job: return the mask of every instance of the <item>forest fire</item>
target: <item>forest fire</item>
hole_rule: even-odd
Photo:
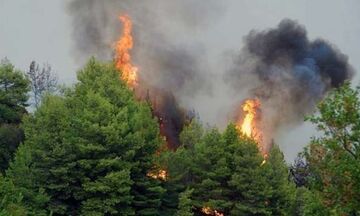
[[[256,99],[247,99],[242,106],[242,108],[245,114],[245,116],[241,125],[241,132],[247,136],[250,137],[255,138],[255,139],[259,137],[259,132],[257,128],[256,129],[256,124],[255,119],[257,114],[257,110],[260,106],[260,101]]]
[[[261,104],[259,99],[246,99],[242,105],[242,109],[243,115],[242,119],[238,121],[237,126],[238,130],[244,135],[255,140],[258,146],[258,147],[264,158],[260,166],[262,166],[266,163],[267,155],[268,155],[266,151],[265,146],[263,139],[263,134],[261,130],[260,123],[260,112]]]
[[[262,132],[260,131],[259,124],[259,114],[261,104],[259,100],[257,99],[246,99],[242,106],[243,118],[237,123],[237,127],[243,135],[248,136],[246,137],[253,138],[260,146],[262,139]]]
[[[121,36],[114,46],[115,54],[114,58],[116,67],[122,74],[121,79],[126,82],[129,87],[135,90],[135,94],[139,100],[145,100],[151,104],[153,115],[157,117],[160,125],[160,133],[165,139],[168,149],[176,149],[179,145],[179,135],[185,122],[186,112],[178,106],[177,102],[171,91],[156,87],[145,81],[139,79],[138,68],[132,64],[132,60],[130,52],[133,47],[134,43],[132,32],[132,23],[131,18],[127,15],[121,15],[119,18],[123,25],[123,28]]]
[[[160,127],[160,134],[163,136],[166,143],[166,148],[175,149],[179,146],[179,134],[185,121],[185,112],[181,109],[178,106],[173,95],[169,92],[157,88],[144,81],[140,83],[138,75],[138,68],[133,65],[130,52],[134,44],[132,33],[132,21],[128,15],[124,15],[119,17],[119,18],[123,25],[123,30],[121,35],[115,46],[115,56],[114,58],[116,67],[122,74],[120,78],[131,88],[133,88],[139,100],[146,100],[151,104],[153,115],[157,117]],[[148,177],[165,181],[167,180],[167,170],[163,169],[156,169],[147,174]],[[150,98],[150,90],[155,96]]]
[[[138,68],[133,65],[130,52],[132,50],[134,43],[132,33],[132,21],[128,15],[122,15],[119,18],[123,25],[122,33],[115,45],[115,63],[118,70],[122,72],[121,79],[131,88],[136,89],[139,98],[141,98],[141,93],[145,88],[150,88],[157,96],[154,98],[150,98],[149,93],[149,89],[147,91],[147,99],[152,105],[154,115],[158,117],[160,126],[160,133],[163,136],[168,148],[175,149],[179,146],[178,136],[184,123],[184,113],[178,106],[172,95],[150,86],[146,82],[139,85]],[[243,135],[253,139],[257,142],[260,151],[265,155],[263,151],[262,134],[259,125],[260,108],[261,104],[258,99],[246,99],[242,106],[243,118],[238,121],[237,127]],[[148,176],[157,179],[166,180],[167,172],[166,170],[160,170],[156,172],[149,173]],[[261,165],[263,165],[266,161],[266,157],[265,159]]]
[[[119,18],[123,25],[123,29],[122,34],[118,41],[116,42],[115,47],[115,61],[117,69],[122,72],[121,78],[126,82],[129,86],[134,88],[138,83],[138,68],[132,65],[131,60],[131,56],[129,52],[133,47],[132,27],[132,23],[129,17],[130,16],[125,15],[124,16],[120,16]]]

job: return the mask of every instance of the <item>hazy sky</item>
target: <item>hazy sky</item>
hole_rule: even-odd
[[[0,0],[0,58],[6,57],[17,67],[23,70],[27,69],[33,59],[41,64],[48,62],[58,74],[61,82],[70,82],[75,79],[76,63],[72,60],[71,53],[71,35],[70,20],[65,10],[65,0]]]
[[[210,55],[215,57],[226,49],[237,50],[242,47],[242,38],[252,29],[260,30],[275,26],[284,18],[294,19],[306,26],[310,39],[320,37],[329,41],[337,46],[342,52],[348,56],[356,71],[360,71],[360,22],[360,0],[352,0],[332,1],[326,0],[223,0],[224,8],[223,16],[206,30],[197,32],[197,37],[213,45]],[[26,70],[32,60],[42,63],[50,63],[62,82],[70,83],[75,81],[76,71],[82,65],[73,58],[73,49],[71,21],[66,9],[66,0],[0,0],[0,58],[6,57],[19,69]],[[295,143],[291,145],[282,146],[288,158],[293,158],[306,142],[304,138],[311,135],[312,127],[302,126],[282,137],[280,143]],[[357,75],[354,79],[354,83],[358,85],[359,81]]]

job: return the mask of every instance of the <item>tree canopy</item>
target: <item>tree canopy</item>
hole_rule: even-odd
[[[43,189],[49,199],[46,203],[47,209],[55,214],[62,215],[97,215],[101,214],[122,215],[148,215],[156,213],[162,191],[157,182],[146,175],[153,165],[153,158],[161,143],[157,122],[152,116],[148,105],[136,101],[132,93],[119,78],[118,71],[111,65],[102,64],[92,59],[78,75],[79,82],[74,89],[68,90],[64,96],[49,96],[45,98],[42,105],[31,117],[27,118],[24,124],[26,139],[24,146],[31,152],[28,168],[37,189]],[[22,170],[17,170],[17,160],[26,160],[19,155],[11,169],[11,178],[15,179],[23,175]]]
[[[303,154],[308,163],[311,174],[309,181],[310,187],[320,194],[323,204],[335,215],[356,215],[360,214],[360,121],[360,111],[359,88],[353,89],[348,83],[337,90],[333,92],[323,101],[318,106],[319,114],[311,116],[307,119],[315,124],[322,135],[318,137],[314,137],[309,146]]]
[[[101,63],[92,58],[83,69],[78,72],[78,82],[72,87],[65,89],[62,94],[46,94],[32,113],[26,113],[30,82],[26,75],[4,60],[0,65],[0,216],[93,215],[151,215],[169,216],[213,215],[217,216],[238,215],[271,216],[292,215],[297,216],[360,215],[360,155],[359,151],[360,129],[360,111],[359,88],[354,89],[347,84],[333,92],[318,105],[318,112],[306,118],[316,125],[319,133],[289,168],[279,147],[274,143],[268,155],[262,155],[258,148],[256,141],[240,133],[235,125],[230,123],[224,130],[202,125],[199,118],[186,123],[179,137],[181,145],[176,149],[164,149],[166,140],[160,133],[159,126],[161,122],[155,115],[150,103],[139,101],[125,83],[119,79],[119,72],[113,64]]]
[[[169,175],[169,179],[167,183],[182,185],[192,190],[191,198],[195,211],[199,213],[208,208],[210,212],[217,212],[226,215],[287,215],[291,209],[292,198],[291,193],[294,188],[293,184],[288,181],[288,171],[281,152],[276,148],[271,152],[267,163],[263,164],[264,159],[254,141],[245,137],[239,137],[239,133],[234,125],[230,124],[223,134],[216,129],[210,129],[205,131],[198,123],[194,121],[184,130],[181,136],[183,145],[176,152],[167,154],[164,160],[168,167]]]
[[[23,141],[23,132],[20,126],[22,118],[26,112],[27,100],[28,100],[29,82],[25,75],[20,71],[15,69],[13,65],[6,59],[1,61],[0,66],[0,173],[3,173],[8,166],[9,162],[13,156],[14,153],[19,144]]]

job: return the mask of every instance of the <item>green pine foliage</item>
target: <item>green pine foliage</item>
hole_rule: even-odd
[[[0,216],[91,215],[171,216],[214,215],[282,216],[289,215],[299,216],[360,215],[360,153],[359,149],[360,125],[360,89],[352,89],[348,83],[332,93],[318,105],[318,113],[308,118],[320,131],[319,136],[312,139],[310,145],[303,151],[299,170],[292,170],[292,174],[297,174],[297,189],[290,176],[289,168],[279,147],[274,145],[264,160],[254,140],[239,134],[235,125],[231,124],[223,131],[213,128],[205,128],[195,120],[185,127],[180,135],[181,145],[176,151],[163,149],[164,139],[160,136],[158,121],[153,116],[149,104],[140,102],[134,97],[134,93],[119,78],[119,73],[112,64],[104,64],[92,59],[78,74],[78,82],[73,88],[65,89],[62,95],[47,95],[33,114],[26,114],[29,86],[29,82],[25,76],[6,60],[0,64]],[[150,175],[164,169],[167,173],[166,179],[155,179]]]
[[[23,197],[21,193],[20,193],[16,190],[14,185],[12,182],[0,175],[0,215],[3,216],[25,216],[27,215],[27,211],[22,202]]]
[[[27,94],[30,89],[30,82],[25,75],[25,74],[20,71],[15,69],[13,65],[6,59],[1,61],[0,66],[0,123],[20,123],[22,118],[23,114],[26,113],[25,107],[27,106],[28,94]]]
[[[271,196],[268,200],[268,207],[271,211],[271,215],[291,215],[292,204],[294,203],[295,199],[295,184],[289,181],[289,170],[287,165],[284,159],[284,155],[283,154],[277,145],[274,145],[270,151],[266,160],[266,162],[263,166],[267,169],[266,180],[271,186]]]
[[[193,191],[193,189],[188,189],[181,193],[180,193],[179,197],[179,201],[178,210],[175,215],[176,216],[193,216],[192,208],[192,204],[191,195]]]
[[[0,173],[4,173],[18,146],[22,142],[24,137],[22,129],[19,127],[23,116],[26,112],[26,103],[28,99],[28,91],[30,90],[29,81],[25,75],[20,71],[15,69],[13,65],[7,60],[3,60],[0,64]]]
[[[146,175],[153,165],[155,153],[161,144],[157,122],[151,115],[151,111],[147,104],[143,104],[136,101],[133,94],[119,78],[119,74],[113,65],[102,64],[92,59],[78,75],[79,82],[73,90],[68,90],[64,97],[56,96],[49,96],[45,98],[41,106],[34,115],[26,120],[24,125],[26,138],[24,148],[28,148],[30,156],[29,162],[24,162],[26,156],[19,155],[10,170],[12,179],[20,179],[24,174],[21,169],[28,171],[31,178],[28,183],[39,191],[43,190],[49,198],[47,205],[48,212],[58,215],[156,215],[159,207],[163,190],[158,181],[150,178]],[[28,197],[24,193],[24,198],[31,200],[31,193]],[[19,182],[19,186],[24,183]]]
[[[49,197],[45,193],[43,188],[39,187],[37,177],[33,171],[31,166],[33,161],[32,150],[30,146],[24,144],[19,146],[15,156],[14,161],[10,163],[10,167],[6,172],[6,179],[11,182],[14,186],[14,194],[22,194],[22,204],[26,207],[27,211],[27,215],[47,215],[46,207],[46,203],[49,201]]]
[[[216,129],[210,129],[205,131],[198,123],[193,121],[184,131],[181,136],[183,144],[176,152],[165,155],[164,163],[168,165],[169,177],[168,184],[176,184],[193,190],[191,195],[192,205],[194,213],[200,214],[202,207],[208,207],[226,215],[287,215],[291,210],[293,197],[290,195],[295,189],[293,183],[289,182],[288,177],[288,170],[281,152],[276,148],[270,153],[269,160],[264,166],[261,165],[263,161],[263,157],[260,153],[255,142],[245,137],[239,137],[239,133],[235,126],[230,124],[223,134]]]

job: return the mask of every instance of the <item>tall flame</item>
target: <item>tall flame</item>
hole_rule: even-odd
[[[261,136],[261,132],[258,127],[256,123],[256,119],[258,112],[259,107],[260,109],[260,101],[257,99],[247,99],[242,106],[242,112],[243,110],[245,116],[240,124],[242,124],[239,127],[241,132],[248,137],[253,138],[258,142],[260,142]]]
[[[116,42],[115,47],[115,58],[116,68],[122,72],[121,77],[121,79],[125,81],[130,87],[134,87],[137,85],[138,81],[138,68],[132,65],[130,52],[133,47],[132,27],[132,23],[129,16],[127,15],[123,15],[125,16],[120,16],[119,18],[123,25],[123,29],[122,34],[118,41]]]
[[[265,150],[263,145],[264,145],[262,138],[262,134],[261,130],[259,126],[260,126],[259,121],[259,115],[258,111],[260,110],[261,102],[257,99],[246,99],[242,106],[242,110],[244,114],[244,116],[243,120],[238,122],[237,127],[240,131],[240,132],[246,136],[255,140],[257,144],[260,151],[263,155],[264,159],[260,165],[261,166],[263,166],[266,162],[268,155]]]

